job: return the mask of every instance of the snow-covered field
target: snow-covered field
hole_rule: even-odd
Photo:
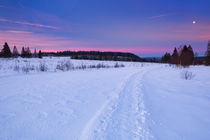
[[[104,61],[71,60],[67,58],[22,59],[0,59],[0,140],[101,140],[136,140],[134,139],[146,140],[210,140],[210,67],[200,66],[192,66],[189,68],[178,68],[164,64],[141,63],[127,62],[118,62],[126,67],[113,68],[116,62]],[[88,66],[102,64],[110,67],[108,68],[93,68],[68,70],[64,72],[56,69],[57,65],[63,61],[69,61],[75,68],[84,65]],[[22,72],[22,67],[26,66],[26,64],[35,67],[26,73]],[[40,62],[47,64],[47,70],[44,72],[39,71]],[[186,71],[189,75],[188,81],[184,78]],[[19,71],[13,68],[19,65]]]
[[[132,62],[109,61],[101,61],[93,60],[89,61],[85,60],[74,60],[69,58],[71,57],[44,57],[43,59],[33,58],[28,59],[28,58],[15,58],[8,59],[0,58],[0,76],[16,75],[17,73],[21,74],[30,73],[49,72],[54,72],[69,71],[81,69],[98,68],[103,68],[103,67],[107,68],[111,68],[116,67],[117,64],[119,67],[123,67],[145,65],[145,64],[136,63]]]

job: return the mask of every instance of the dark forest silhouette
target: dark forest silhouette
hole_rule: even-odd
[[[171,56],[170,53],[165,53],[161,60],[162,63],[167,63],[174,64],[178,65],[187,66],[194,64],[194,65],[199,64],[201,64],[210,65],[210,42],[209,40],[207,48],[206,55],[205,57],[195,57],[195,55],[193,49],[190,44],[187,48],[187,45],[182,46],[184,47],[179,47],[179,49],[176,48],[175,47],[173,52]]]
[[[115,52],[107,52],[91,51],[80,51],[76,52],[72,51],[64,51],[62,52],[53,53],[47,52],[43,53],[44,56],[69,56],[73,59],[77,59],[94,60],[106,60],[123,61],[142,61],[144,60],[139,57],[131,53]]]
[[[53,52],[41,52],[41,50],[39,50],[38,55],[35,48],[34,53],[32,53],[29,47],[22,47],[20,55],[16,47],[15,45],[12,53],[6,41],[1,52],[0,56],[5,58],[16,57],[21,56],[19,57],[26,58],[41,58],[44,56],[57,56],[59,57],[64,56],[68,56],[72,58],[73,59],[78,59],[97,60],[105,60],[124,61],[136,61],[141,62],[145,60],[143,59],[138,56],[131,53],[115,52],[108,52],[90,51],[77,51],[79,52],[71,51]]]
[[[5,42],[5,45],[4,43],[3,48],[0,53],[0,57],[7,58],[12,58],[10,57],[16,58],[20,56],[20,57],[25,58],[33,58],[31,57],[36,58],[36,57],[38,58],[42,58],[42,56],[41,49],[39,52],[37,56],[36,50],[35,48],[33,55],[29,47],[22,47],[21,52],[22,53],[19,53],[17,47],[15,46],[13,47],[13,51],[11,51],[9,46],[7,42]]]
[[[210,42],[209,40],[207,48],[206,55],[205,57],[196,57],[192,48],[190,44],[189,46],[184,45],[183,47],[175,48],[172,54],[172,55],[169,53],[165,53],[163,57],[159,60],[155,58],[148,58],[143,59],[136,55],[131,53],[117,52],[109,52],[89,51],[76,51],[78,52],[72,51],[52,52],[41,52],[41,50],[38,51],[38,54],[36,48],[33,53],[31,51],[29,47],[22,47],[21,52],[20,54],[16,46],[14,46],[12,52],[7,42],[3,45],[3,49],[0,52],[0,57],[7,58],[15,58],[19,57],[26,58],[41,58],[44,56],[58,56],[56,57],[68,56],[72,58],[72,59],[76,59],[97,60],[106,60],[121,61],[125,61],[146,62],[155,62],[168,63],[177,65],[188,66],[194,64],[201,64],[210,65]]]

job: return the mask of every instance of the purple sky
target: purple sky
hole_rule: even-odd
[[[170,1],[162,0],[81,0],[56,0],[52,1],[48,0],[0,0],[0,46],[2,47],[4,42],[8,42],[11,48],[15,45],[20,49],[23,46],[28,46],[33,49],[35,48],[48,51],[67,50],[84,50],[107,51],[115,51],[132,52],[141,56],[160,56],[166,52],[172,52],[174,47],[178,47],[185,44],[191,44],[195,52],[198,52],[201,56],[205,52],[208,40],[210,40],[210,19],[209,15],[210,11],[210,0],[205,0],[201,1],[195,0]],[[196,20],[196,24],[192,23]]]

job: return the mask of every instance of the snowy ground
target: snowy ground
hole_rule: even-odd
[[[64,72],[57,72],[53,71],[54,67],[47,66],[52,70],[45,72],[22,73],[13,71],[14,60],[1,60],[0,89],[0,140],[61,140],[102,140],[131,140],[135,139],[146,140],[178,140],[182,139],[189,140],[210,140],[210,67],[200,66],[195,66],[188,68],[177,68],[162,64],[120,62],[126,66],[122,68],[110,68],[94,69],[76,70]],[[82,64],[96,64],[101,61],[70,60],[75,65]],[[56,65],[57,58],[46,58],[50,60],[44,59],[48,65]],[[192,79],[186,81],[183,77],[185,71],[192,72]],[[37,59],[29,59],[30,63],[36,66]],[[104,65],[112,65],[117,62],[104,61]]]
[[[136,67],[141,65],[146,65],[146,64],[130,62],[112,61],[101,61],[93,60],[89,61],[85,60],[78,60],[70,59],[70,57],[44,57],[43,59],[33,58],[27,59],[29,58],[19,58],[21,57],[13,59],[15,58],[8,59],[0,58],[0,76],[16,75],[18,72],[19,76],[20,74],[31,73],[37,73],[42,72],[41,70],[41,66],[44,66],[44,72],[53,72],[70,71],[80,69],[88,69],[89,67],[93,67],[102,66],[108,68],[106,67],[112,68],[110,67],[115,67],[116,64],[120,66],[121,67],[122,65],[128,67],[132,66]]]

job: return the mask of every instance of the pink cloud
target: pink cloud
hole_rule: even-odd
[[[13,30],[9,30],[5,32],[11,33],[15,33],[18,34],[16,33],[21,34],[31,33],[33,32],[23,31]]]
[[[9,22],[9,20],[5,19],[0,19],[1,22]]]
[[[57,29],[57,27],[53,26],[40,24],[27,22],[18,21],[14,21],[6,19],[0,19],[0,22],[8,22],[17,24],[26,25],[38,27],[46,28],[53,29]]]
[[[193,31],[189,30],[174,30],[174,32],[181,33],[189,33]]]
[[[210,34],[205,34],[207,35],[202,35],[199,37],[206,40],[210,40]]]
[[[75,51],[105,51],[126,52],[131,52],[141,54],[147,53],[145,54],[156,53],[162,53],[166,51],[166,49],[164,48],[158,48],[146,46],[128,46],[124,45],[122,46],[119,44],[113,44],[115,45],[106,42],[86,41],[80,41],[70,40],[66,38],[59,37],[46,35],[35,34],[35,33],[17,30],[9,30],[7,31],[0,31],[0,46],[4,46],[3,45],[4,42],[8,42],[9,46],[12,47],[15,45],[17,46],[19,50],[20,50],[22,46],[28,46],[32,48],[32,49],[35,48],[40,49],[43,51],[53,52],[60,51],[68,50]]]
[[[59,49],[66,48],[66,47],[82,45],[82,43],[78,41],[75,41],[69,40],[65,38],[58,37],[46,35],[36,34],[31,32],[12,30],[8,30],[10,31],[0,31],[0,45],[2,46],[4,42],[8,42],[10,45],[11,46],[15,45],[20,48],[23,46],[26,46],[35,47],[39,49],[52,49],[50,48]]]

